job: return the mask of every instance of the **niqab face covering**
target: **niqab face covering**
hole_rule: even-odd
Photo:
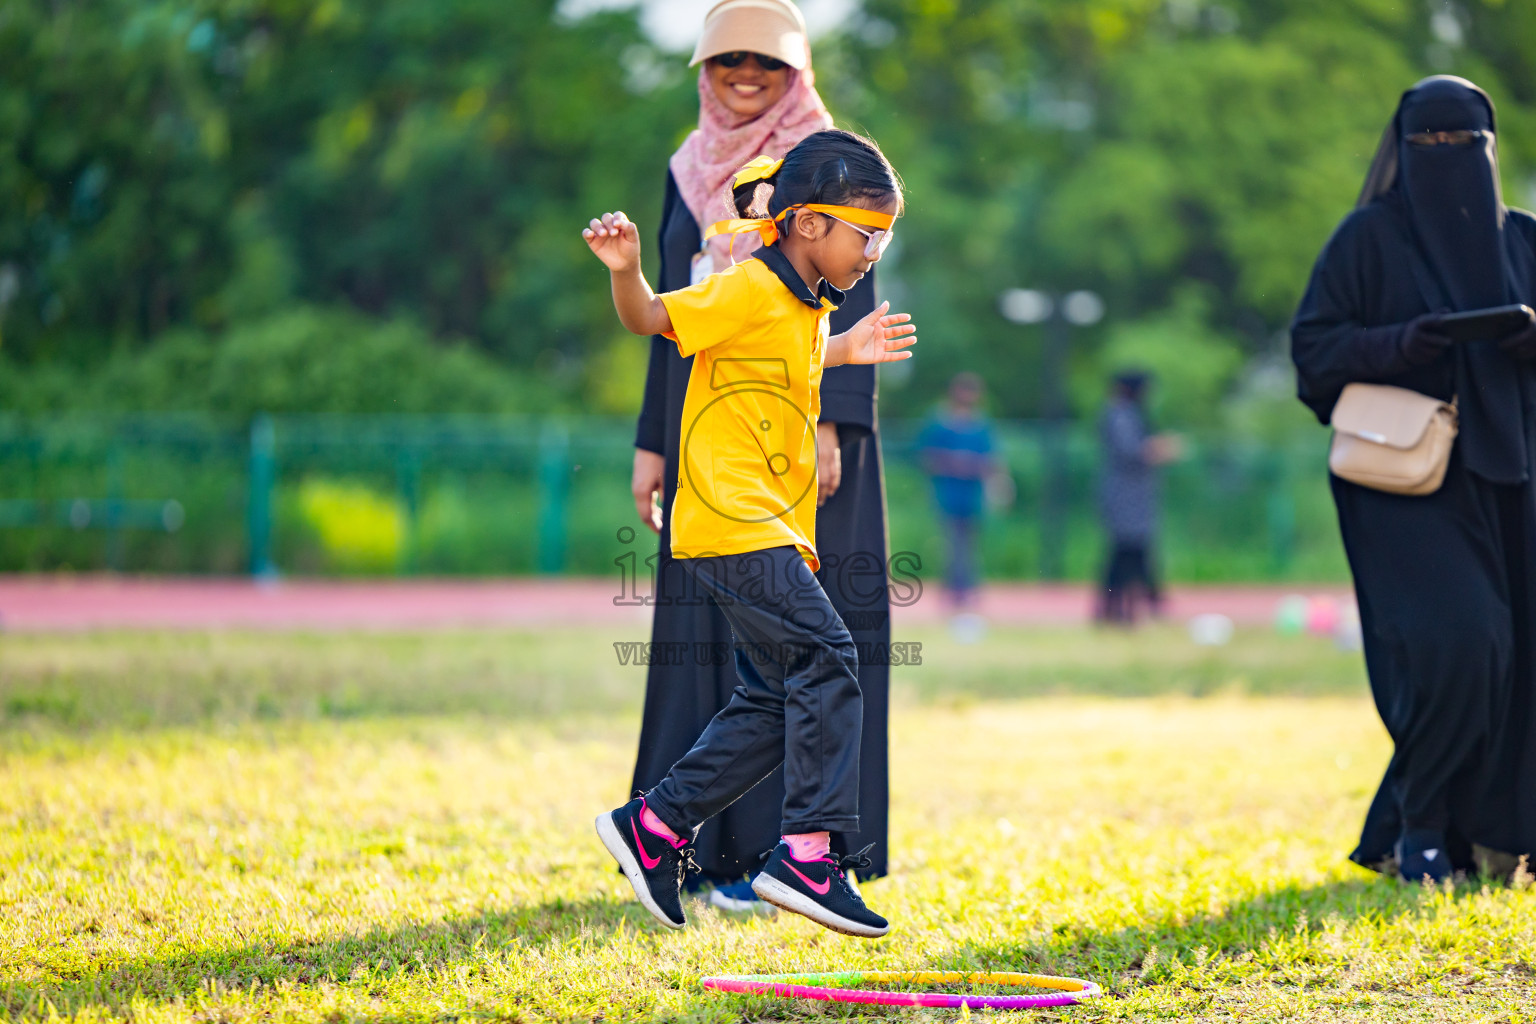
[[[1427,309],[1471,310],[1530,300],[1529,289],[1516,280],[1505,230],[1507,212],[1502,201],[1496,155],[1494,107],[1484,92],[1469,81],[1451,76],[1433,76],[1404,93],[1369,171],[1358,205],[1381,202],[1400,216],[1414,251],[1401,253],[1402,260],[1421,259],[1433,286],[1422,297]],[[1461,415],[1461,451],[1468,470],[1494,483],[1519,483],[1529,478],[1523,371],[1491,341],[1456,345],[1453,355]],[[1450,133],[1444,144],[1424,145],[1426,133]]]
[[[1497,168],[1492,108],[1485,96],[1469,84],[1449,77],[1428,80],[1407,93],[1401,105],[1398,118],[1400,185],[1414,235],[1454,307],[1465,311],[1507,303],[1503,232],[1505,219]],[[1422,144],[1425,133],[1477,133],[1464,144]]]

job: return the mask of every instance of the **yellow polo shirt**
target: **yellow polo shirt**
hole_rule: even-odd
[[[793,544],[814,571],[820,567],[815,548],[817,462],[816,425],[820,410],[819,390],[829,332],[827,318],[844,294],[823,282],[820,294],[813,294],[776,246],[760,248],[755,256],[688,288],[662,294],[680,355],[694,357],[684,402],[677,486],[671,513],[671,545],[674,558],[736,554]]]

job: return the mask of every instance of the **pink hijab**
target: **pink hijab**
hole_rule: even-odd
[[[698,128],[691,132],[670,160],[670,167],[682,198],[702,232],[713,222],[737,217],[729,187],[737,170],[759,154],[779,159],[809,134],[834,126],[832,119],[815,88],[813,70],[808,66],[802,71],[790,70],[787,91],[776,104],[754,118],[745,119],[731,112],[708,85],[707,68],[701,67],[699,77],[700,115]],[[732,255],[738,261],[760,244],[759,235],[748,232],[736,236],[732,246],[729,236],[718,236],[710,241],[716,271],[730,264]]]

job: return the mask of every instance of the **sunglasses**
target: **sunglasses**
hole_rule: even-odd
[[[1463,146],[1470,145],[1485,138],[1489,133],[1481,130],[1453,130],[1449,131],[1422,132],[1406,135],[1406,142],[1418,147],[1431,147],[1440,145]]]
[[[823,211],[817,211],[831,219],[849,227],[866,237],[866,244],[863,251],[863,255],[866,260],[874,261],[879,259],[891,242],[892,232],[888,229],[867,230],[842,218]]]
[[[740,218],[713,223],[703,234],[704,242],[717,235],[729,235],[733,237],[739,233],[754,230],[760,233],[765,244],[771,245],[780,237],[778,223],[787,219],[796,209],[820,213],[853,229],[866,238],[864,257],[872,262],[882,255],[890,243],[895,215],[857,207],[815,203],[805,203],[787,207],[771,219]],[[867,230],[860,223],[871,229]]]
[[[761,69],[768,72],[775,72],[787,67],[786,62],[766,55],[745,51],[734,51],[715,55],[710,59],[727,68],[735,68],[741,65],[749,58],[754,59]]]
[[[865,259],[873,261],[881,257],[890,243],[892,236],[891,229],[895,219],[893,215],[855,207],[815,203],[808,203],[786,208],[774,220],[781,220],[797,209],[804,209],[824,215],[855,230],[867,239],[863,254]],[[868,226],[871,230],[861,227],[859,222]]]

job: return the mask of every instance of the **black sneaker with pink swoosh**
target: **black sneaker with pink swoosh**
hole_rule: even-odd
[[[678,847],[669,839],[650,830],[640,818],[645,801],[638,797],[622,807],[599,816],[594,823],[597,833],[632,885],[637,898],[650,913],[669,928],[680,929],[686,924],[680,892],[685,872],[699,870],[693,861],[694,850],[690,842]]]
[[[842,864],[829,856],[802,862],[794,858],[787,843],[781,842],[773,851],[762,870],[753,880],[752,889],[764,900],[782,909],[803,915],[830,929],[849,935],[874,938],[886,934],[890,926],[886,919],[868,909],[857,890],[849,883]]]

